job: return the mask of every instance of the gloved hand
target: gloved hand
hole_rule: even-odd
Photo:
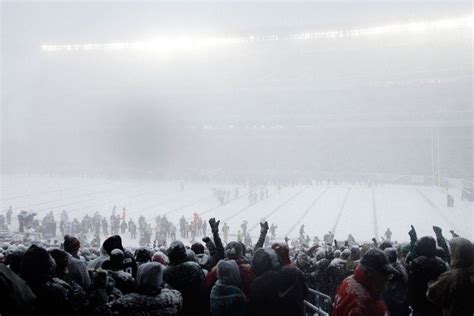
[[[206,236],[207,237],[203,237],[202,240],[203,242],[207,244],[207,243],[211,241],[211,239],[210,238]]]
[[[266,220],[264,223],[260,223],[261,231],[261,232],[266,233],[267,233],[269,229],[268,223]]]
[[[433,226],[433,231],[435,232],[436,236],[438,236],[442,235],[442,230],[441,228],[437,226]]]
[[[413,226],[412,224],[411,227],[411,228],[409,232],[408,233],[410,237],[410,238],[412,241],[416,241],[417,239],[417,235],[414,227]]]
[[[218,221],[215,220],[215,218],[210,218],[209,221],[209,223],[211,227],[212,233],[214,234],[218,233],[219,229],[220,220]]]

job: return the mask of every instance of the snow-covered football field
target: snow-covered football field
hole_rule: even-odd
[[[432,233],[432,225],[440,226],[446,236],[450,236],[449,230],[454,229],[458,234],[474,239],[473,202],[461,201],[461,188],[451,188],[449,192],[455,197],[454,208],[446,208],[446,192],[437,187],[386,184],[369,187],[365,185],[319,185],[283,187],[279,193],[275,186],[269,186],[269,197],[250,206],[247,196],[248,188],[239,187],[240,195],[239,199],[233,199],[235,185],[185,182],[183,192],[179,181],[123,180],[83,177],[35,176],[2,175],[0,205],[3,212],[11,205],[13,209],[15,222],[17,213],[22,210],[33,210],[37,212],[37,218],[42,219],[47,212],[52,211],[58,221],[63,208],[68,211],[70,220],[76,217],[80,219],[86,214],[93,215],[96,211],[108,217],[115,204],[120,214],[123,207],[127,210],[126,216],[136,219],[142,214],[151,222],[155,216],[165,214],[169,220],[177,224],[183,214],[189,221],[195,211],[207,220],[212,216],[230,225],[230,234],[236,234],[243,220],[248,220],[250,233],[254,239],[258,236],[260,219],[264,218],[270,223],[278,225],[276,233],[278,238],[298,238],[300,225],[305,224],[305,231],[312,239],[316,234],[320,239],[330,229],[338,240],[344,240],[350,232],[358,241],[367,241],[376,236],[380,238],[389,226],[393,233],[392,240],[407,241],[410,225],[414,225],[419,236]],[[231,190],[231,200],[222,206],[213,195],[213,187]]]

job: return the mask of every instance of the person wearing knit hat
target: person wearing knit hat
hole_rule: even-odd
[[[152,259],[153,262],[157,262],[163,265],[164,266],[168,266],[169,264],[169,259],[167,255],[166,257],[166,254],[160,251],[158,251],[153,254]]]
[[[63,244],[64,250],[70,254],[75,257],[79,257],[77,255],[78,251],[80,248],[80,240],[75,237],[67,235],[65,235],[64,238],[64,242]]]
[[[285,243],[279,242],[275,242],[277,243],[273,243],[271,248],[276,252],[281,263],[283,267],[284,266],[291,264],[291,262],[289,254],[289,249],[287,244]]]
[[[70,279],[78,284],[86,291],[90,286],[91,282],[86,263],[82,260],[80,258],[78,254],[81,245],[79,239],[73,236],[65,235],[64,240],[63,247],[69,258],[67,267],[68,269],[68,274]]]

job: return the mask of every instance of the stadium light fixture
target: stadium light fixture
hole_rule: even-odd
[[[232,45],[239,45],[260,42],[270,42],[286,40],[306,41],[310,40],[365,37],[380,36],[401,33],[420,33],[432,31],[454,30],[464,28],[474,29],[474,15],[461,17],[415,22],[390,24],[372,27],[351,29],[314,32],[305,32],[295,33],[288,35],[276,35],[278,34],[259,36],[255,35],[239,36],[218,36],[196,37],[188,36],[166,37],[160,37],[145,41],[125,42],[95,43],[51,44],[45,44],[41,45],[41,50],[45,52],[72,51],[91,51],[96,50],[115,51],[120,50],[147,51],[161,53],[183,52],[214,48]]]

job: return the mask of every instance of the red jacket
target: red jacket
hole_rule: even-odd
[[[241,281],[241,289],[248,299],[250,293],[250,289],[253,282],[255,278],[254,272],[250,264],[244,263],[243,261],[237,260],[237,265],[238,263],[240,273]],[[210,292],[217,280],[217,266],[214,266],[208,274],[205,281],[205,285],[206,291]]]
[[[374,290],[372,285],[361,268],[358,265],[354,272],[354,274],[346,278],[341,284],[338,289],[334,300],[332,316],[389,316],[388,310],[384,302],[378,294]]]

